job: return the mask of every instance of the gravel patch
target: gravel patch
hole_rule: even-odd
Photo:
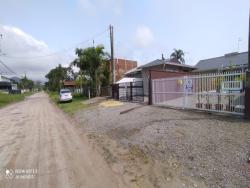
[[[165,161],[174,157],[183,167],[182,176],[188,176],[203,182],[209,187],[250,187],[250,163],[248,160],[250,153],[250,122],[238,118],[218,116],[195,112],[187,111],[182,111],[151,106],[144,106],[134,103],[124,103],[124,105],[117,107],[107,108],[99,106],[93,106],[75,114],[76,119],[80,121],[87,133],[104,134],[115,140],[122,145],[137,145],[156,160]]]

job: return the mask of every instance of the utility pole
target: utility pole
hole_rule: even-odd
[[[0,33],[0,39],[4,38],[3,37],[3,34]],[[1,44],[0,47],[0,56],[2,51],[1,50]]]
[[[249,21],[248,25],[249,23],[248,44],[248,69],[246,73],[246,78],[245,95],[245,117],[246,119],[250,119],[250,12],[249,15]]]
[[[2,35],[3,36],[0,32],[0,39],[2,39]],[[1,44],[0,46],[0,57],[1,55]],[[0,73],[0,80],[1,78],[1,71]]]
[[[110,41],[111,53],[111,57],[112,73],[112,83],[113,85],[116,81],[115,73],[115,69],[114,54],[114,39],[113,30],[113,26],[111,25],[109,26],[110,34]]]

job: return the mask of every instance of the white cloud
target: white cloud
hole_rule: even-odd
[[[154,40],[154,36],[150,28],[146,26],[139,26],[136,31],[136,36],[135,41],[137,46],[144,48],[150,47],[153,43],[155,39]]]
[[[96,14],[97,11],[95,6],[94,5],[91,1],[92,0],[78,0],[78,2],[81,7],[81,8],[85,9],[83,10],[90,14]]]
[[[123,0],[78,0],[78,3],[84,10],[86,12],[89,14],[94,15],[99,14],[97,13],[102,12],[106,13],[111,10],[116,15],[120,15],[122,14],[122,10]]]
[[[32,36],[26,33],[17,27],[7,26],[0,25],[0,33],[3,34],[3,38],[0,41],[0,48],[2,52],[7,55],[0,56],[1,60],[19,75],[24,75],[25,72],[30,78],[35,79],[40,79],[45,80],[44,76],[50,69],[54,67],[59,63],[63,64],[62,57],[58,55],[46,56],[48,54],[52,54],[49,48],[45,42],[36,39]],[[6,69],[4,70],[3,66],[0,65],[0,72],[6,72]],[[9,76],[14,76],[13,74]]]
[[[20,29],[15,27],[5,26],[0,27],[0,31],[1,29],[4,36],[3,39],[2,43],[8,43],[4,45],[3,48],[9,48],[6,50],[14,50],[15,53],[23,53],[23,50],[25,53],[29,52],[33,53],[37,52],[39,53],[48,51],[48,47],[45,43],[45,42],[37,40],[33,37],[31,35],[27,34]],[[23,46],[25,47],[27,48],[23,48]]]

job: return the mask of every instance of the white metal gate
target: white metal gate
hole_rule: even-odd
[[[180,108],[187,109],[196,109],[210,111],[229,113],[244,115],[244,101],[245,93],[244,89],[245,79],[245,72],[241,71],[236,71],[232,72],[214,73],[207,74],[193,75],[177,77],[157,79],[152,79],[152,103],[156,105],[163,105]]]

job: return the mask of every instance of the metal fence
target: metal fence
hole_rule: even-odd
[[[142,81],[138,81],[136,82],[132,82],[120,83],[119,86],[119,100],[124,101],[141,102],[145,101],[144,100],[144,96],[143,83]]]
[[[215,73],[195,75],[175,77],[170,78],[158,79],[152,79],[152,104],[160,105],[164,105],[168,106],[181,108],[186,109],[196,109],[210,111],[230,113],[244,115],[244,103],[245,93],[244,89],[245,83],[245,72],[241,71]]]
[[[100,96],[107,97],[111,97],[112,95],[112,86],[104,86],[106,87],[101,87],[100,92]]]

